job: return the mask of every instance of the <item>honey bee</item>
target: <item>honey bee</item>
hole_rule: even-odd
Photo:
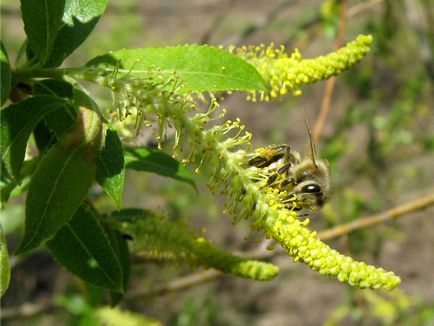
[[[248,162],[248,166],[254,166],[263,170],[266,181],[264,187],[276,188],[287,193],[282,202],[288,209],[296,210],[300,210],[304,209],[312,213],[322,207],[327,200],[330,187],[330,172],[328,164],[325,160],[318,160],[316,157],[314,144],[309,126],[306,121],[310,139],[310,155],[302,159],[299,153],[291,148],[289,145],[272,145],[255,150]]]

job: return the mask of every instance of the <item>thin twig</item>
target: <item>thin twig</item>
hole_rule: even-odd
[[[21,305],[16,307],[2,308],[1,311],[1,320],[5,320],[15,318],[21,318],[19,319],[29,318],[34,316],[45,312],[50,310],[55,307],[54,302],[52,301],[43,301],[36,303],[25,303]]]
[[[341,10],[338,31],[338,35],[335,44],[335,50],[341,47],[344,39],[345,31],[345,27],[346,19],[354,16],[359,14],[364,11],[369,9],[374,6],[382,2],[384,0],[372,0],[357,4],[353,6],[346,10],[346,2],[342,2],[341,6]],[[320,139],[321,133],[325,124],[330,108],[331,99],[333,95],[336,83],[336,77],[333,77],[327,80],[325,91],[322,100],[319,114],[314,127],[313,134],[314,141],[316,142]]]
[[[336,81],[336,77],[333,77],[327,80],[325,92],[321,103],[320,112],[314,126],[313,133],[313,140],[317,143],[319,139],[330,109],[331,98],[332,98],[334,92]],[[340,48],[343,42],[345,33],[346,11],[346,3],[347,2],[343,1],[340,6],[340,16],[338,28],[338,34],[335,43],[334,49],[336,50]]]
[[[351,233],[357,230],[364,229],[379,224],[399,218],[410,213],[424,209],[434,204],[434,193],[425,197],[420,198],[405,204],[393,208],[381,213],[357,219],[349,223],[340,225],[320,232],[318,232],[318,237],[322,240],[327,240]]]
[[[370,0],[364,2],[358,3],[348,9],[346,13],[346,17],[349,18],[357,15],[366,10],[370,9],[370,8],[379,4],[384,0]]]
[[[255,23],[246,27],[240,34],[222,43],[226,44],[230,44],[237,45],[241,43],[256,32],[261,30],[270,25],[275,19],[278,15],[282,13],[283,10],[294,2],[294,0],[285,0],[281,2],[281,3],[274,7],[268,12],[265,15],[258,18]]]
[[[294,30],[289,37],[284,43],[288,49],[289,48],[292,47],[291,43],[294,39],[294,36],[301,31],[306,34],[311,35],[309,36],[303,37],[304,41],[298,42],[297,47],[300,51],[308,45],[308,40],[313,38],[320,33],[318,31],[317,33],[318,25],[321,21],[321,16],[319,12],[316,15],[310,18],[306,21],[294,26]],[[367,10],[368,10],[385,0],[370,0],[364,2],[358,3],[348,8],[346,12],[346,18],[348,19],[360,14]]]
[[[210,39],[211,39],[213,34],[221,25],[224,21],[224,19],[229,13],[233,8],[237,0],[228,0],[224,5],[223,10],[222,10],[216,15],[208,28],[201,38],[200,42],[198,43],[202,44],[206,44],[209,43]]]
[[[314,126],[313,135],[313,139],[315,143],[318,143],[323,128],[329,112],[331,100],[334,90],[336,82],[336,77],[334,76],[327,80],[324,94],[321,103],[320,111],[317,119]]]
[[[215,269],[210,269],[205,271],[193,274],[178,278],[160,286],[155,288],[147,289],[141,289],[134,291],[130,291],[125,298],[125,300],[130,301],[134,301],[141,298],[148,297],[153,297],[186,289],[194,286],[200,284],[211,281],[225,274]]]

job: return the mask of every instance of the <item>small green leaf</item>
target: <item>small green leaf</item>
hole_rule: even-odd
[[[29,41],[29,44],[32,51],[38,58],[40,63],[44,64],[50,55],[54,47],[54,43],[57,35],[62,24],[62,17],[64,14],[65,0],[21,0],[21,10],[24,23],[24,28]]]
[[[95,0],[91,1],[75,0],[67,0],[65,3],[64,13],[62,19],[62,25],[54,42],[53,50],[45,65],[48,66],[59,66],[63,61],[69,55],[85,41],[93,29],[104,12],[107,5],[108,0]]]
[[[34,174],[30,184],[26,201],[26,213],[25,232],[22,242],[15,254],[20,254],[37,247],[40,243],[53,237],[58,231],[73,215],[81,204],[94,180],[96,155],[100,145],[102,128],[101,122],[96,114],[86,109],[82,114],[82,119],[77,120],[77,127],[65,137],[63,141],[56,144],[43,156]]]
[[[243,90],[266,90],[265,82],[253,66],[242,59],[222,49],[210,46],[188,45],[175,47],[157,48],[129,49],[117,50],[95,58],[86,64],[91,68],[107,68],[107,74],[111,74],[115,68],[121,74],[127,74],[135,78],[145,78],[155,74],[166,80],[173,78],[175,70],[183,86],[178,92],[182,93],[212,91]]]
[[[34,132],[37,143],[39,138],[38,138],[41,134],[46,133],[45,137],[55,138],[53,140],[58,140],[71,129],[77,119],[77,113],[75,108],[71,105],[64,105],[62,110],[58,110],[51,112],[44,117],[43,121],[40,122]],[[49,79],[45,79],[33,84],[33,95],[53,95],[67,99],[73,100],[73,88],[71,84],[63,80]],[[40,130],[44,128],[47,130]]]
[[[84,87],[77,83],[77,84],[73,85],[73,98],[74,104],[78,107],[84,107],[95,112],[101,117],[103,117],[103,114],[97,104],[91,96]]]
[[[10,270],[8,253],[6,241],[3,233],[3,229],[1,223],[0,226],[0,298],[5,293],[9,285],[10,279]]]
[[[96,181],[102,186],[104,190],[114,202],[118,208],[120,208],[124,185],[125,168],[124,163],[124,156],[122,144],[116,132],[116,131],[108,129],[106,134],[104,147],[99,153],[97,160],[97,164]]]
[[[1,76],[0,83],[0,94],[1,104],[2,106],[9,96],[10,91],[11,87],[11,73],[9,61],[8,56],[6,50],[2,41],[0,39],[0,72],[1,70],[0,78]]]
[[[34,95],[40,94],[53,95],[64,98],[71,99],[76,107],[84,107],[93,111],[97,113],[102,117],[102,113],[99,108],[97,104],[89,94],[83,86],[73,79],[69,78],[68,81],[53,79],[46,79],[38,82],[33,85],[32,89]],[[71,114],[71,119],[66,119],[71,123],[75,121],[76,115],[75,113]]]
[[[90,284],[118,292],[123,292],[123,279],[121,266],[110,243],[96,217],[87,207],[81,206],[74,215],[47,244],[48,248],[59,263],[72,273]]]
[[[157,174],[175,179],[191,185],[196,191],[197,189],[190,171],[178,161],[165,153],[151,148],[143,148],[137,149],[129,148],[125,150],[125,167],[131,170],[152,172]]]
[[[48,128],[45,122],[46,121],[40,121],[36,126],[33,131],[33,135],[38,151],[41,153],[45,151],[55,143],[57,142],[57,138],[53,132]]]
[[[65,105],[63,110],[57,110],[46,115],[44,118],[45,123],[52,132],[54,133],[58,140],[68,131],[70,130],[77,118],[77,113],[75,108],[70,105]],[[33,86],[33,95],[52,95],[72,100],[74,95],[73,90],[73,86],[69,83],[65,81],[52,79],[48,79],[37,82]],[[77,108],[79,106],[74,103]]]
[[[68,102],[61,98],[54,96],[42,95],[38,95],[9,106],[1,111],[0,132],[0,146],[2,158],[11,173],[18,179],[22,163],[24,159],[27,142],[31,133],[39,121],[47,114],[65,106]]]
[[[122,269],[123,281],[123,293],[116,292],[110,291],[111,305],[114,306],[118,304],[123,297],[123,295],[126,291],[129,283],[131,268],[130,256],[128,244],[127,239],[123,237],[119,231],[110,228],[107,231],[108,236],[117,258],[119,261]]]

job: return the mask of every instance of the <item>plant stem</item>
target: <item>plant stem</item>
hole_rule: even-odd
[[[224,275],[224,273],[213,269],[210,269],[205,271],[189,275],[175,279],[167,283],[157,287],[149,289],[139,289],[135,291],[130,291],[124,300],[126,300],[131,302],[144,297],[153,297],[182,290],[188,288],[192,287],[198,284],[211,281]]]
[[[66,75],[76,75],[77,73],[81,73],[84,69],[83,67],[61,68],[49,68],[33,67],[29,68],[21,69],[13,71],[13,78],[19,82],[22,81],[26,81],[31,78],[52,78],[59,79]]]
[[[327,240],[341,236],[362,229],[366,228],[392,220],[396,219],[410,213],[424,209],[434,204],[434,194],[432,194],[393,208],[378,214],[376,214],[355,220],[349,223],[340,225],[323,231],[318,232],[318,237],[322,240]]]
[[[327,80],[325,92],[323,96],[321,104],[320,111],[313,129],[313,136],[314,142],[318,143],[330,109],[331,98],[332,98],[334,92],[336,81],[336,75]],[[346,21],[346,3],[342,2],[340,5],[340,15],[338,29],[338,34],[335,43],[335,51],[340,47],[343,42],[344,37],[345,33]]]

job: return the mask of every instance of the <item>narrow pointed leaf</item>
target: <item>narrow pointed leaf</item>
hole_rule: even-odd
[[[1,71],[0,78],[1,76],[0,83],[0,97],[1,103],[0,103],[2,106],[9,96],[10,91],[11,87],[11,73],[9,61],[8,56],[6,50],[2,41],[0,39],[0,73]]]
[[[45,132],[47,138],[49,136],[51,140],[55,142],[58,140],[72,128],[77,118],[77,111],[75,107],[70,105],[65,105],[62,110],[56,110],[46,115],[43,120],[38,125],[34,132],[36,141],[38,142],[38,137]],[[69,83],[65,81],[52,79],[45,79],[34,84],[32,89],[34,95],[51,95],[60,97],[66,100],[73,100],[73,86]],[[47,130],[42,130],[43,127]]]
[[[92,285],[119,292],[123,292],[123,282],[122,269],[109,240],[106,236],[96,216],[88,208],[82,205],[74,215],[47,244],[48,248],[59,263],[72,273]]]
[[[66,100],[55,96],[43,95],[38,95],[9,106],[1,111],[0,132],[0,146],[2,158],[12,175],[19,180],[19,173],[24,159],[27,143],[31,133],[38,123],[44,116],[53,111],[63,107],[69,103]]]
[[[42,242],[53,237],[56,232],[67,222],[79,207],[86,195],[93,181],[95,170],[94,166],[86,161],[84,154],[83,149],[79,147],[74,147],[66,150],[59,144],[53,147],[42,159],[32,179],[30,184],[26,202],[26,214],[25,233],[21,244],[16,253],[17,255],[37,247]]]
[[[119,231],[112,229],[108,229],[107,232],[108,236],[117,258],[119,261],[122,269],[123,281],[123,293],[110,291],[111,305],[113,306],[117,305],[122,299],[124,294],[127,290],[129,282],[131,270],[131,266],[129,248],[128,244],[127,239],[123,237]]]
[[[61,80],[53,79],[45,79],[36,82],[32,87],[33,95],[51,95],[71,99],[73,98],[73,86],[69,83],[65,81]]]
[[[165,80],[173,78],[175,72],[182,86],[178,92],[182,93],[212,91],[243,90],[266,90],[265,82],[253,66],[242,59],[222,49],[210,46],[188,45],[175,47],[157,48],[127,49],[113,51],[92,60],[86,65],[90,68],[99,68],[106,69],[107,74],[111,74],[115,68],[121,74],[126,74],[135,78],[144,78],[155,74]]]
[[[113,130],[108,129],[106,134],[104,147],[99,153],[97,160],[97,165],[96,180],[108,195],[114,202],[119,209],[120,207],[124,185],[125,170],[124,161],[124,156],[122,144],[116,132]]]
[[[95,101],[87,91],[85,88],[78,84],[74,85],[73,86],[73,100],[75,105],[79,107],[84,107],[95,112],[96,113],[101,117],[103,117],[103,113],[100,109]]]
[[[10,269],[8,253],[6,242],[1,224],[0,225],[0,298],[5,293],[9,285],[10,277]]]
[[[160,151],[149,148],[144,148],[136,149],[128,148],[125,152],[125,167],[131,170],[152,172],[157,174],[175,179],[186,183],[192,186],[196,190],[196,186],[194,182],[193,177],[189,170],[178,161],[165,153]]]
[[[62,23],[62,18],[65,5],[65,0],[21,0],[21,10],[24,23],[24,28],[29,41],[29,45],[32,51],[38,58],[43,65],[53,50],[54,43]]]
[[[78,121],[73,133],[68,134],[63,141],[56,144],[43,156],[31,180],[26,201],[26,217],[24,237],[15,254],[20,254],[37,247],[44,241],[52,238],[64,224],[68,222],[81,204],[94,180],[96,155],[100,145],[102,128],[101,122],[95,113],[86,109],[82,114],[83,118]]]
[[[85,41],[97,23],[104,12],[108,2],[108,0],[95,0],[91,1],[75,0],[66,0],[65,3],[64,13],[62,19],[62,25],[56,36],[51,54],[46,63],[46,66],[59,66],[63,61],[69,55]]]

